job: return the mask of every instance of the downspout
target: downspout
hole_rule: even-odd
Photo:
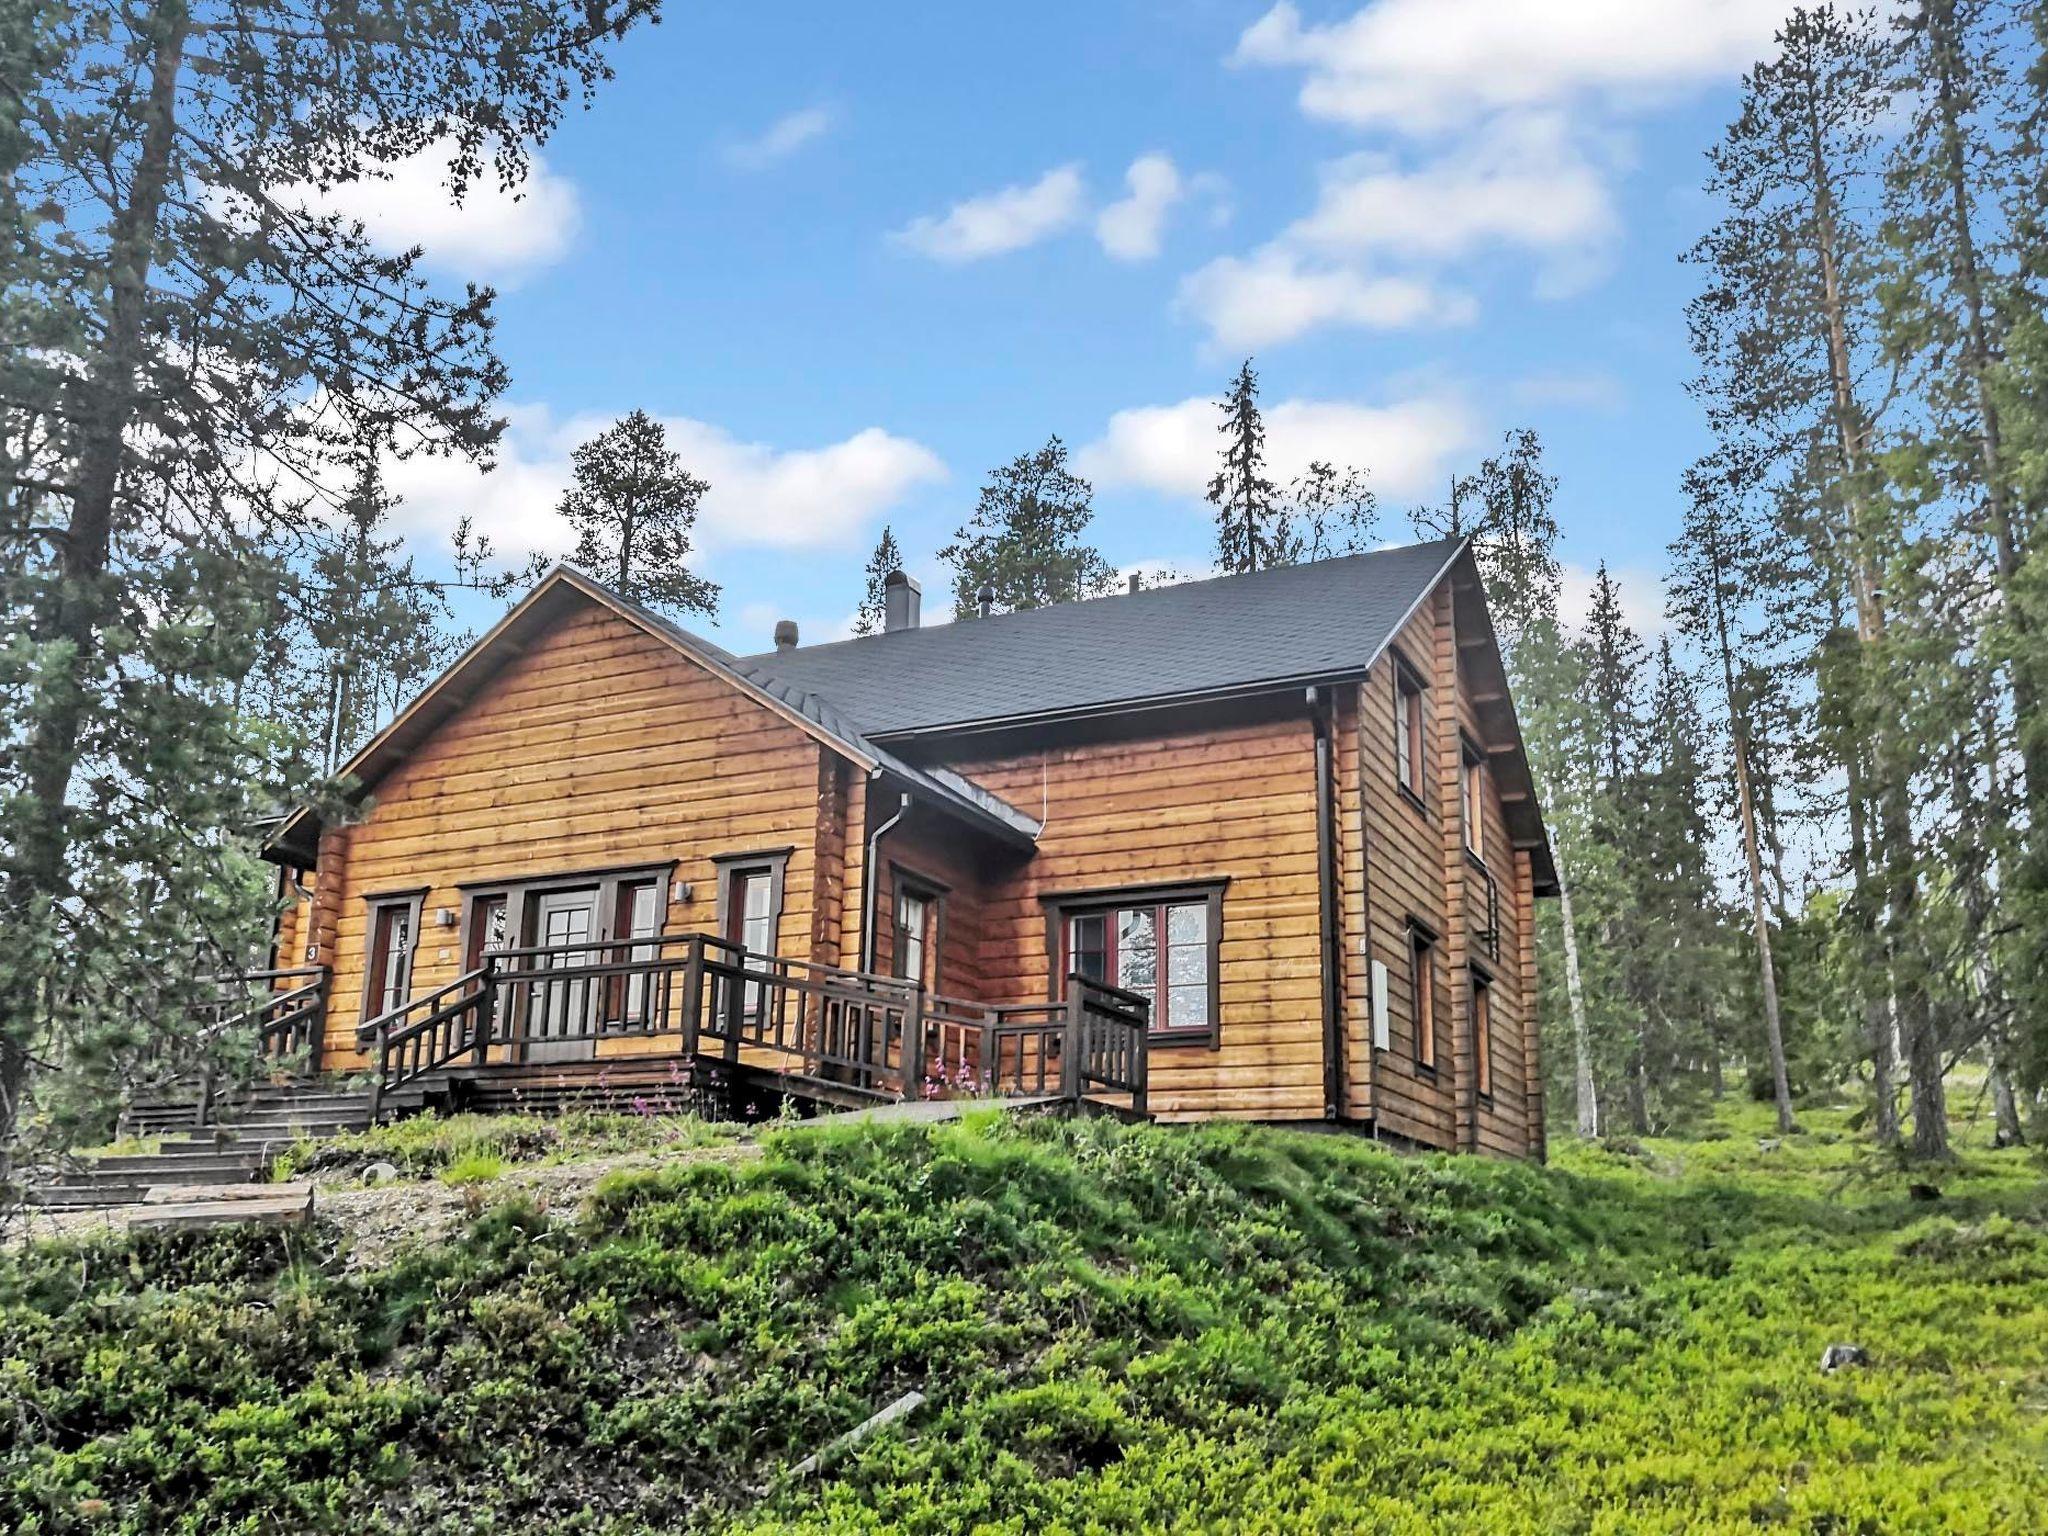
[[[1357,792],[1358,833],[1360,846],[1361,918],[1360,948],[1366,989],[1367,1032],[1365,1082],[1367,1093],[1367,1119],[1374,1141],[1380,1138],[1379,1059],[1378,1032],[1383,1023],[1374,1010],[1373,969],[1377,959],[1373,942],[1372,871],[1372,848],[1370,822],[1361,783]],[[1370,680],[1358,683],[1353,712],[1358,736],[1356,747],[1362,775],[1366,757],[1366,692]]]
[[[874,904],[877,886],[876,876],[878,849],[881,838],[898,825],[907,814],[911,805],[911,795],[906,791],[901,794],[898,808],[890,817],[873,827],[866,840],[866,853],[863,864],[860,962],[859,969],[864,973],[873,969],[876,938]],[[878,769],[874,776],[878,780],[881,776]]]
[[[1334,771],[1332,744],[1332,701],[1326,689],[1311,687],[1305,692],[1311,715],[1315,752],[1319,938],[1323,1037],[1325,1120],[1341,1120],[1345,1105],[1344,1045],[1341,1010],[1341,955],[1338,936],[1337,864]]]

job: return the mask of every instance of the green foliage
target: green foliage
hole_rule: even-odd
[[[975,515],[938,554],[953,570],[956,616],[970,619],[978,614],[981,591],[991,591],[993,611],[1019,611],[1103,594],[1114,584],[1115,570],[1084,537],[1093,518],[1092,486],[1069,470],[1067,446],[1055,435],[1041,448],[997,469],[981,491]],[[877,591],[872,568],[870,594]]]
[[[294,1146],[279,1157],[273,1169],[278,1178],[363,1171],[373,1163],[388,1162],[406,1177],[428,1177],[470,1160],[526,1164],[645,1151],[676,1150],[713,1145],[737,1136],[737,1129],[685,1115],[585,1113],[544,1118],[522,1115],[421,1115]]]
[[[341,1269],[336,1234],[238,1230],[39,1247],[0,1261],[0,1384],[19,1409],[0,1422],[0,1523],[24,1532],[121,1531],[1262,1530],[1502,1531],[2023,1530],[2048,1493],[2041,1395],[2048,1375],[2048,1196],[2022,1153],[1968,1154],[1936,1214],[1904,1197],[1905,1176],[1818,1112],[1813,1133],[1760,1144],[1761,1111],[1720,1117],[1700,1141],[1574,1148],[1553,1171],[1466,1158],[1394,1156],[1352,1139],[1243,1128],[1179,1130],[982,1116],[951,1126],[807,1126],[772,1132],[758,1162],[688,1164],[612,1176],[577,1219],[549,1219],[516,1200],[487,1207],[461,1239],[362,1274]],[[853,1448],[817,1482],[787,1480],[785,1468],[912,1387],[931,1400],[918,1416]],[[1820,1375],[1821,1349],[1842,1340],[1871,1351],[1868,1369]]]

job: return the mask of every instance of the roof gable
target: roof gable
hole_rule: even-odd
[[[1039,823],[994,796],[952,774],[939,775],[907,763],[867,741],[828,704],[801,689],[753,675],[735,665],[732,655],[565,566],[556,566],[523,599],[340,769],[337,777],[351,784],[350,794],[363,797],[439,727],[470,702],[511,661],[525,652],[536,636],[571,612],[595,605],[665,643],[741,693],[869,773],[886,773],[923,792],[951,811],[1006,840],[1028,844],[1038,833]],[[284,818],[264,846],[286,862],[309,862],[317,843],[321,817],[313,805],[301,805]]]

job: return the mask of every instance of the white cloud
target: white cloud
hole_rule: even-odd
[[[1449,463],[1474,442],[1475,428],[1463,401],[1447,393],[1379,405],[1340,400],[1289,399],[1264,408],[1268,461],[1272,477],[1285,484],[1319,459],[1366,470],[1377,493],[1398,500],[1439,489]],[[1101,437],[1076,455],[1078,471],[1101,485],[1137,485],[1172,495],[1200,497],[1217,466],[1219,409],[1213,398],[1195,397],[1170,405],[1133,408],[1114,413]]]
[[[1039,242],[1074,225],[1083,214],[1086,195],[1079,165],[1067,164],[1048,171],[1035,183],[1013,185],[954,204],[943,216],[921,215],[891,237],[910,250],[943,262],[966,262],[1004,254]]]
[[[1170,157],[1154,152],[1135,159],[1125,173],[1129,196],[1102,209],[1096,220],[1096,237],[1106,253],[1120,261],[1142,261],[1156,257],[1160,252],[1166,218],[1172,207],[1186,195],[1187,187]]]
[[[392,255],[420,246],[428,263],[465,277],[506,281],[561,258],[569,249],[581,223],[580,201],[574,182],[550,169],[543,157],[533,155],[525,182],[510,190],[502,189],[489,169],[469,187],[460,205],[451,198],[444,181],[451,147],[443,143],[390,167],[388,178],[350,182],[326,191],[304,186],[285,193],[312,209],[343,214],[361,222],[375,247]]]
[[[874,426],[821,447],[790,449],[741,440],[719,426],[686,418],[664,418],[669,443],[693,472],[709,483],[697,524],[701,546],[710,551],[746,546],[787,549],[852,548],[871,524],[916,485],[945,478],[945,466],[927,447]],[[570,478],[570,454],[576,445],[610,426],[610,418],[588,414],[559,420],[544,407],[510,408],[496,468],[487,475],[464,463],[421,457],[394,463],[386,469],[389,488],[404,499],[397,518],[411,531],[444,538],[465,514],[508,557],[563,554],[571,541],[555,507]]]
[[[1647,644],[1653,644],[1667,627],[1662,579],[1656,572],[1640,568],[1609,566],[1609,576],[1619,589],[1623,618]],[[1562,566],[1559,595],[1559,619],[1571,629],[1584,629],[1590,615],[1597,570],[1566,561]]]
[[[1227,257],[1214,260],[1182,280],[1176,307],[1206,324],[1215,346],[1240,351],[1289,340],[1331,323],[1371,329],[1408,329],[1469,323],[1477,311],[1469,297],[1442,289],[1423,277],[1363,271],[1348,265],[1311,262],[1282,244],[1268,244],[1244,258]]]
[[[1241,35],[1232,60],[1239,64],[1298,68],[1305,72],[1299,102],[1309,116],[1358,125],[1376,125],[1407,133],[1442,130],[1499,110],[1562,103],[1591,95],[1628,106],[1728,75],[1758,58],[1789,9],[1788,0],[1390,0],[1377,0],[1328,25],[1305,24],[1297,6],[1282,0]]]
[[[816,104],[784,114],[757,136],[727,144],[721,152],[722,158],[735,169],[750,171],[765,169],[785,159],[829,132],[835,124],[836,116],[832,108],[823,104]]]
[[[1549,253],[1572,253],[1611,238],[1619,226],[1602,171],[1592,163],[1561,114],[1550,112],[1499,118],[1450,153],[1406,170],[1386,154],[1354,155],[1325,167],[1317,206],[1286,233],[1289,241],[1326,254],[1372,254],[1410,260],[1460,258],[1485,245],[1514,246]]]

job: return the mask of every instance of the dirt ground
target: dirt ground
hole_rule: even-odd
[[[514,1192],[526,1194],[543,1208],[575,1208],[606,1177],[616,1172],[702,1162],[740,1162],[759,1156],[759,1147],[746,1142],[595,1157],[552,1163],[508,1167],[498,1178],[458,1187],[433,1179],[399,1179],[370,1187],[347,1175],[315,1176],[314,1215],[336,1222],[347,1237],[343,1262],[350,1271],[381,1267],[405,1244],[440,1242],[459,1228],[476,1210]],[[4,1228],[6,1241],[18,1242],[122,1229],[147,1206],[117,1206],[79,1211],[47,1211],[31,1207],[15,1212]]]

